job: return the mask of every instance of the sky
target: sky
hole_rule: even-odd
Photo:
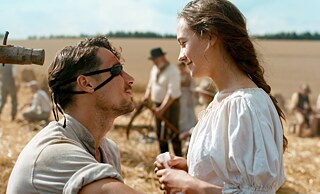
[[[104,34],[118,31],[133,32],[137,31],[142,32],[155,32],[161,34],[176,34],[177,14],[189,0],[49,0],[0,0],[0,34],[4,34],[6,30],[10,32],[9,39],[25,39],[31,36],[72,35],[89,34],[87,35]],[[287,32],[295,32],[300,33],[308,31],[312,33],[316,32],[320,33],[320,0],[229,0],[239,8],[246,18],[248,31],[252,35],[260,35],[268,33]]]

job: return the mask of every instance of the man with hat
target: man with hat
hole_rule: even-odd
[[[145,95],[145,101],[152,101],[156,108],[155,109],[156,131],[159,142],[160,152],[163,153],[169,151],[168,139],[171,139],[174,151],[176,156],[182,156],[181,146],[181,142],[177,133],[179,129],[179,120],[180,104],[179,99],[181,95],[180,80],[181,80],[179,71],[176,67],[170,64],[161,48],[155,48],[151,50],[149,60],[151,60],[154,64],[150,72],[150,76]],[[162,120],[166,120],[170,123],[176,128],[175,132],[166,125]]]

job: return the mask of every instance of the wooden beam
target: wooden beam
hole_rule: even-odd
[[[7,45],[0,45],[0,63],[9,64],[31,64],[44,65],[45,53],[44,49],[37,49],[27,48],[19,46]]]

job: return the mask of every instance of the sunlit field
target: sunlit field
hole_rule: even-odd
[[[315,100],[320,91],[320,41],[270,41],[254,40],[259,57],[264,68],[267,81],[271,86],[273,94],[280,94],[285,98],[285,109],[293,92],[297,91],[301,83],[308,83],[312,89],[311,98],[312,104],[315,105]],[[289,141],[289,148],[284,154],[284,162],[287,181],[277,193],[287,194],[302,193],[320,193],[320,137],[298,137],[288,133],[287,127],[292,123],[292,115],[286,110],[287,120],[284,124],[286,135]],[[113,129],[106,135],[118,143],[121,152],[122,172],[126,184],[142,192],[158,194],[162,193],[158,187],[158,182],[153,172],[153,162],[158,152],[157,141],[147,143],[141,140],[141,136],[137,131],[132,131],[129,139],[126,138],[125,129],[120,127]],[[162,47],[171,63],[176,64],[179,51],[179,46],[175,39],[111,39],[112,44],[121,50],[125,63],[125,70],[135,78],[134,88],[136,101],[140,100],[149,76],[149,71],[152,65],[148,59],[150,49],[157,47]],[[20,152],[28,141],[40,130],[41,126],[20,121],[11,121],[10,113],[11,107],[9,99],[1,115],[0,130],[0,193],[5,193],[7,182],[14,163]],[[46,55],[45,64],[41,66],[33,65],[22,65],[18,67],[20,73],[27,68],[36,72],[36,78],[42,85],[46,85],[45,80],[48,68],[57,51],[65,46],[77,43],[80,39],[39,40],[9,41],[8,44],[34,48],[45,48]],[[24,82],[18,81],[20,87],[18,94],[18,110],[31,101],[32,97]],[[117,119],[115,124],[126,126],[132,114],[128,114]],[[144,122],[145,117],[141,116],[137,118]],[[18,113],[18,119],[22,115]]]

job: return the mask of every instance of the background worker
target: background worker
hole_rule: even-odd
[[[182,156],[181,142],[179,138],[179,131],[175,132],[171,129],[163,122],[162,118],[164,118],[170,122],[175,128],[179,130],[180,106],[180,98],[181,94],[180,81],[180,74],[177,68],[170,64],[161,48],[155,48],[150,51],[150,55],[149,59],[153,62],[153,66],[150,72],[150,76],[145,94],[145,101],[152,101],[156,108],[155,109],[156,130],[159,143],[159,148],[161,153],[168,152],[169,150],[169,146],[168,141],[171,139],[175,155]]]

